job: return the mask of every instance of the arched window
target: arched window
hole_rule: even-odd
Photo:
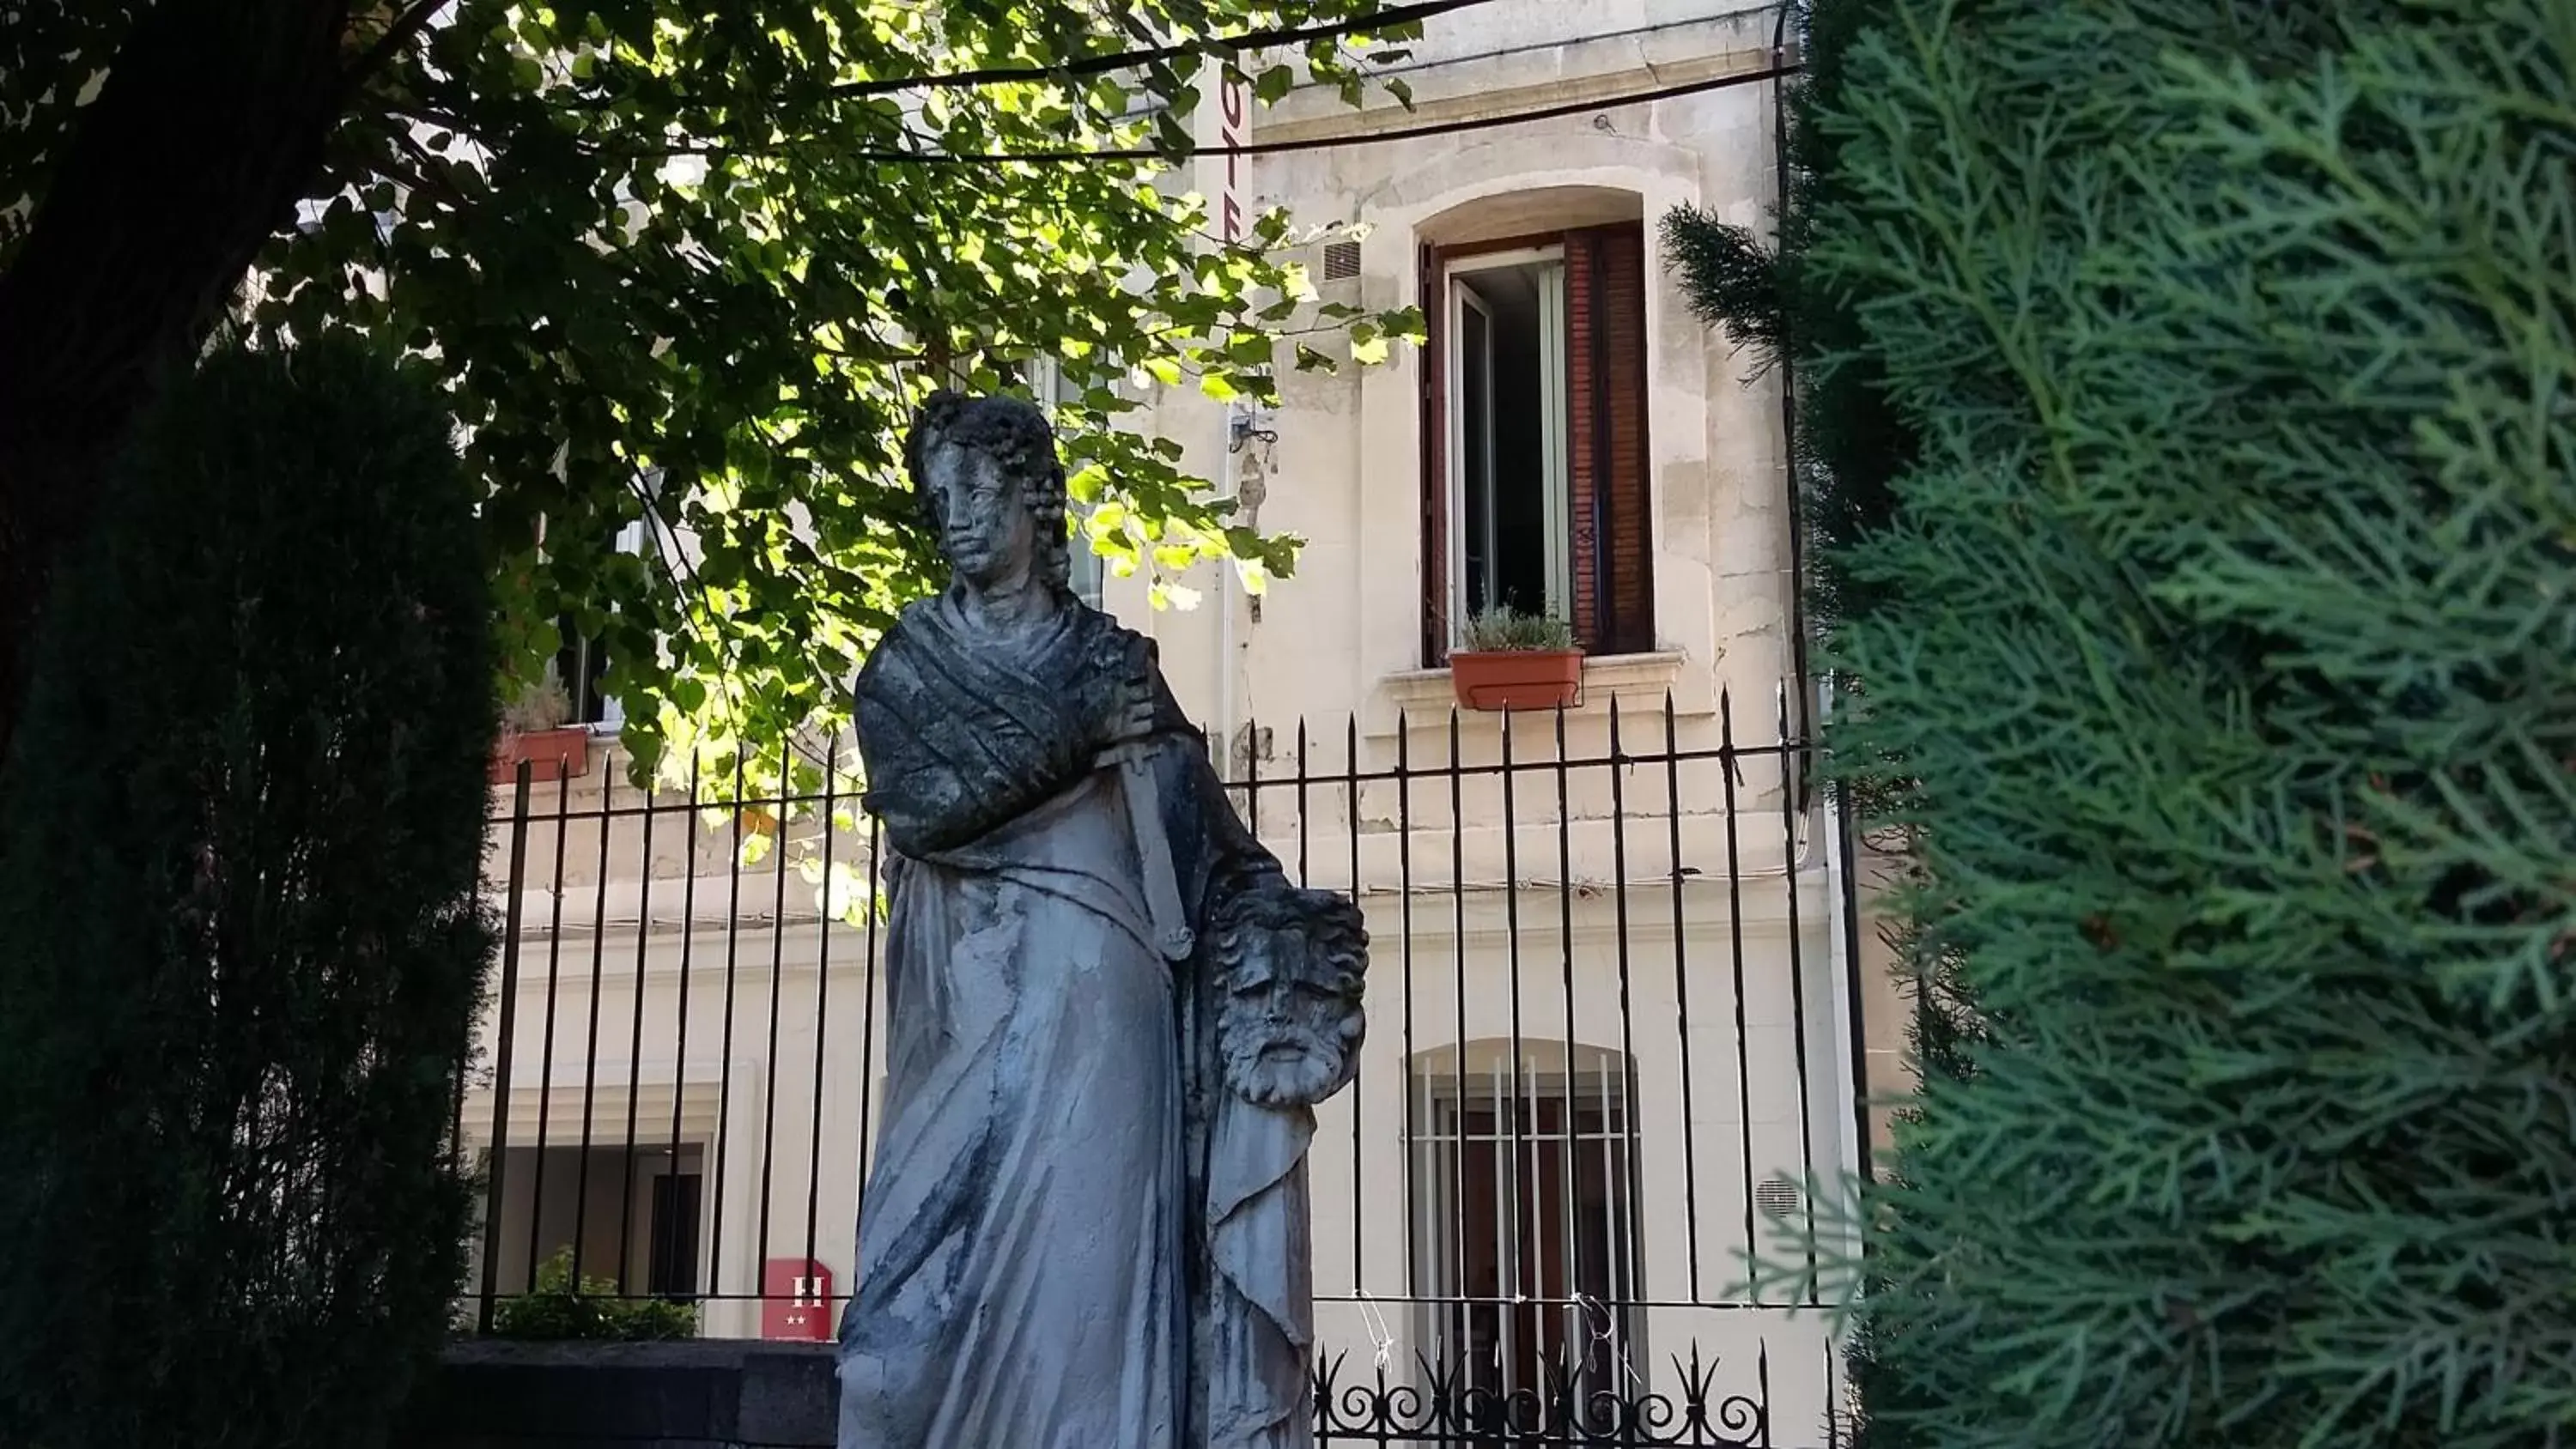
[[[1565,619],[1586,649],[1600,654],[1651,650],[1657,645],[1652,609],[1652,533],[1647,444],[1646,260],[1641,198],[1635,192],[1565,186],[1482,198],[1421,223],[1421,297],[1429,329],[1423,433],[1425,662],[1438,665],[1474,615],[1497,607]]]
[[[1544,1394],[1564,1374],[1575,1375],[1586,1392],[1616,1393],[1635,1354],[1637,1234],[1633,1085],[1628,1060],[1615,1049],[1558,1041],[1496,1039],[1419,1053],[1412,1062],[1410,1142],[1420,1215],[1412,1238],[1425,1309],[1417,1330],[1427,1356],[1496,1405],[1524,1390]]]

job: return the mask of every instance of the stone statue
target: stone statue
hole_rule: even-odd
[[[1311,1309],[1303,1167],[1312,1107],[1355,1071],[1365,942],[1356,909],[1330,895],[1293,890],[1228,804],[1199,734],[1178,711],[1148,642],[1071,597],[1063,475],[1044,416],[1022,401],[941,394],[917,418],[905,452],[924,515],[953,567],[948,589],[906,608],[865,664],[856,689],[857,730],[875,813],[889,846],[888,1064],[881,1136],[861,1215],[854,1294],[840,1328],[841,1449],[1197,1449],[1304,1444]]]

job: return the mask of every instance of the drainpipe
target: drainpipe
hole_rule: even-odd
[[[1835,1047],[1848,1057],[1844,1079],[1837,1084],[1836,1132],[1842,1147],[1840,1161],[1865,1182],[1873,1176],[1871,1126],[1868,1113],[1869,1069],[1865,1023],[1866,993],[1857,892],[1860,885],[1854,849],[1853,809],[1847,793],[1839,786],[1827,785],[1820,828],[1827,906],[1828,980],[1832,998],[1831,1025]],[[1832,679],[1819,681],[1819,719],[1829,717],[1836,698]]]
[[[1796,375],[1789,316],[1784,309],[1778,365],[1790,579],[1789,614],[1794,688],[1797,704],[1791,727],[1802,736],[1812,734],[1816,689],[1810,678],[1809,631],[1805,597],[1805,525],[1800,470],[1798,465]],[[1776,208],[1782,242],[1786,240],[1792,201],[1788,142],[1789,24],[1799,0],[1779,0],[1772,43]]]
[[[1220,637],[1217,724],[1217,763],[1220,779],[1232,778],[1234,742],[1237,734],[1237,683],[1238,661],[1235,569],[1229,564],[1219,564],[1217,586],[1220,622]],[[1239,456],[1236,449],[1240,404],[1229,403],[1219,411],[1220,495],[1231,501],[1238,498],[1240,489]]]

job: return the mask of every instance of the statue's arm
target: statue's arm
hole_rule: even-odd
[[[1268,880],[1284,878],[1284,869],[1275,856],[1262,845],[1236,809],[1210,757],[1205,736],[1187,722],[1158,670],[1155,676],[1158,722],[1168,722],[1182,737],[1170,753],[1176,759],[1206,847],[1209,904]]]
[[[898,855],[919,859],[970,841],[981,830],[978,814],[962,796],[957,775],[933,754],[910,722],[882,698],[874,698],[863,688],[856,704],[855,723],[868,783],[862,807],[878,819],[888,844]]]
[[[1085,707],[1114,719],[1133,696],[1133,682],[1141,679],[1151,700],[1151,730],[1140,744],[1153,760],[1166,823],[1176,841],[1190,839],[1206,889],[1199,910],[1206,913],[1229,895],[1285,874],[1276,858],[1260,843],[1236,811],[1211,760],[1207,737],[1184,714],[1148,643],[1142,636],[1113,623],[1095,641],[1089,680],[1103,691]],[[1106,751],[1104,760],[1117,760],[1125,746]]]
[[[1108,743],[1125,673],[1101,659],[1045,685],[1015,671],[989,667],[909,632],[909,620],[888,635],[862,671],[856,691],[856,729],[869,780],[868,809],[879,817],[896,852],[918,859],[972,843],[1057,794],[1095,766],[1098,754]]]
[[[864,807],[879,819],[895,852],[916,860],[967,845],[1026,811],[1073,777],[1077,753],[1069,739],[1049,738],[1043,710],[1040,738],[1004,726],[1005,716],[934,670],[914,667],[894,655],[901,647],[891,634],[862,671],[855,696],[854,723],[868,782]]]

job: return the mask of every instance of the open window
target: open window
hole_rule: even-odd
[[[1431,332],[1424,396],[1424,656],[1427,664],[1443,664],[1469,617],[1497,605],[1567,619],[1584,648],[1598,654],[1653,649],[1651,524],[1647,479],[1643,225],[1631,222],[1425,251],[1423,286]]]
[[[617,703],[602,691],[608,658],[603,640],[581,636],[569,614],[559,621],[560,631],[565,641],[555,657],[555,674],[564,686],[570,709],[566,724],[609,726],[623,722]]]
[[[573,1253],[578,1277],[612,1281],[619,1295],[695,1302],[709,1290],[703,1244],[708,1183],[706,1146],[694,1141],[664,1147],[638,1143],[615,1146],[510,1146],[501,1167],[504,1196],[499,1216],[478,1239],[477,1251],[497,1255],[491,1283],[503,1296],[532,1291],[541,1269],[559,1253]]]
[[[1571,618],[1572,590],[1566,447],[1565,264],[1561,245],[1461,258],[1449,268],[1446,360],[1455,395],[1448,411],[1449,591],[1464,618],[1494,606]]]
[[[570,614],[557,620],[563,642],[554,661],[555,674],[564,687],[571,710],[566,723],[613,729],[625,723],[621,703],[604,692],[604,681],[609,661],[604,639],[584,636]],[[609,545],[614,552],[642,556],[661,547],[655,532],[660,526],[652,518],[640,517],[623,522]],[[636,485],[649,506],[657,503],[668,475],[659,467],[644,469]]]

